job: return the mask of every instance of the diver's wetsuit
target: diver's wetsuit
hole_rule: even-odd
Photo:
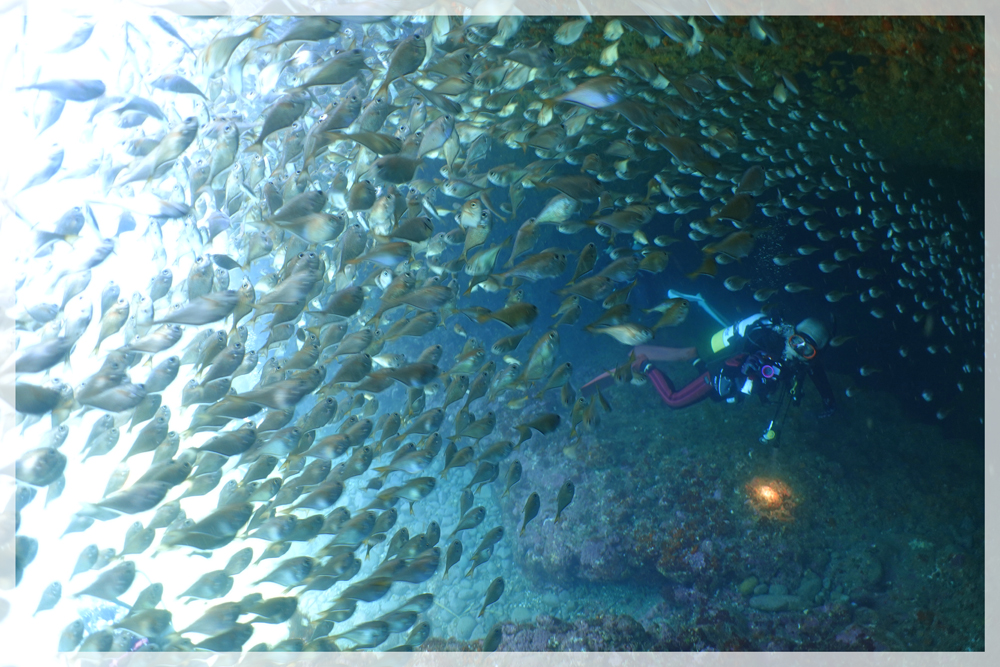
[[[682,408],[701,400],[714,392],[728,402],[736,402],[746,393],[756,394],[764,404],[780,386],[784,390],[796,389],[791,396],[796,400],[798,387],[806,375],[811,377],[828,411],[833,409],[835,402],[831,386],[818,358],[807,361],[795,356],[784,358],[787,337],[794,332],[794,328],[767,318],[761,318],[748,325],[741,336],[735,335],[728,345],[742,351],[723,362],[719,369],[705,372],[681,389],[675,389],[672,383],[661,371],[650,364],[647,355],[638,356],[632,367],[645,373],[665,403],[672,408]]]

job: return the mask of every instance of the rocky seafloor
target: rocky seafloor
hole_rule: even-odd
[[[775,410],[753,400],[735,408],[706,401],[680,412],[664,408],[651,388],[627,386],[606,391],[614,411],[602,415],[599,429],[584,434],[570,457],[563,451],[566,441],[536,436],[518,451],[526,476],[499,502],[510,548],[482,567],[475,579],[490,580],[492,568],[501,568],[508,584],[504,597],[476,619],[483,594],[458,585],[441,606],[454,605],[455,620],[422,647],[427,650],[480,650],[484,633],[497,622],[503,626],[502,651],[897,650],[947,651],[984,650],[984,496],[981,444],[949,438],[939,426],[913,421],[891,395],[873,392],[841,401],[833,417],[819,420],[814,388],[784,421],[777,457],[756,438]],[[551,500],[520,537],[523,500],[534,489],[556,490],[567,477],[576,483],[576,497],[557,525]],[[779,492],[764,503],[756,495],[761,484]],[[684,378],[684,365],[666,370]],[[835,388],[847,380],[833,374]],[[502,479],[491,486],[498,496]]]

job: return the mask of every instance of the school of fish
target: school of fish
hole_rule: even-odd
[[[506,535],[494,500],[476,501],[485,484],[504,494],[523,476],[517,451],[598,430],[606,396],[576,396],[587,361],[561,351],[560,337],[628,350],[683,322],[694,304],[665,296],[644,312],[628,303],[635,285],[674,270],[679,286],[708,275],[762,303],[814,289],[826,305],[859,298],[875,319],[973,338],[983,334],[983,235],[936,213],[934,196],[890,185],[887,166],[837,120],[800,101],[794,74],[750,71],[716,48],[717,67],[681,78],[620,46],[627,31],[639,33],[649,50],[680,42],[688,54],[708,49],[703,37],[725,19],[673,17],[320,17],[194,18],[149,16],[102,23],[80,19],[68,41],[47,44],[37,62],[26,60],[15,101],[28,111],[36,164],[5,185],[4,205],[26,240],[16,251],[16,354],[3,363],[14,389],[18,422],[16,579],[44,591],[33,613],[97,604],[117,611],[102,621],[84,613],[50,637],[60,651],[415,650],[432,634],[430,579],[472,580]],[[792,227],[816,240],[780,248],[774,265],[815,263],[815,276],[843,276],[838,288],[821,291],[807,280],[774,284],[732,273],[778,230]],[[521,533],[539,528],[539,514],[570,522],[581,504],[569,479],[559,488],[535,488],[524,506]],[[100,38],[117,77],[64,76],[68,62]],[[56,537],[98,536],[82,552],[60,553],[59,540],[36,537],[48,529]],[[504,594],[505,579],[495,578],[471,613],[483,616]],[[765,19],[753,18],[745,38],[778,43],[782,37]],[[584,58],[570,49],[585,32],[607,47]],[[459,507],[456,526],[424,509],[434,503]],[[828,211],[823,199],[853,192],[855,205]],[[72,515],[69,525],[43,526],[59,506]],[[43,556],[66,563],[62,571],[31,566]],[[503,636],[495,625],[483,647],[496,650]],[[982,359],[970,356],[957,363],[981,374]],[[918,353],[953,352],[947,339]],[[36,216],[43,203],[60,211],[48,220]],[[865,262],[888,257],[894,273]],[[634,380],[627,362],[615,379]]]

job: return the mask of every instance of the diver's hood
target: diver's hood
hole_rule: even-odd
[[[826,325],[818,319],[814,318],[807,318],[798,324],[795,329],[796,333],[802,335],[810,340],[817,350],[824,348],[830,340],[830,334]]]

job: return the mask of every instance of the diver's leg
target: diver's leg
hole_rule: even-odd
[[[646,372],[646,376],[650,381],[663,401],[669,406],[673,407],[672,404],[674,390],[669,380],[658,369],[650,367]]]
[[[680,390],[675,393],[675,398],[686,406],[701,400],[710,394],[713,390],[710,380],[710,373],[705,372]]]
[[[707,396],[713,388],[707,383],[708,373],[704,373],[686,386],[679,390],[675,389],[669,378],[659,370],[644,360],[639,366],[633,365],[638,370],[644,373],[656,390],[665,404],[672,408],[680,408],[685,407]]]
[[[680,408],[688,406],[705,398],[712,390],[712,386],[707,381],[709,374],[706,372],[681,389],[674,390],[669,381],[658,369],[652,368],[646,374],[665,403],[671,408]]]
[[[607,387],[612,386],[615,382],[613,375],[609,372],[605,372],[595,378],[584,385],[581,389],[582,395],[589,396],[594,393],[598,388],[603,389]],[[632,364],[633,369],[638,370],[649,360],[643,355],[637,355]]]

